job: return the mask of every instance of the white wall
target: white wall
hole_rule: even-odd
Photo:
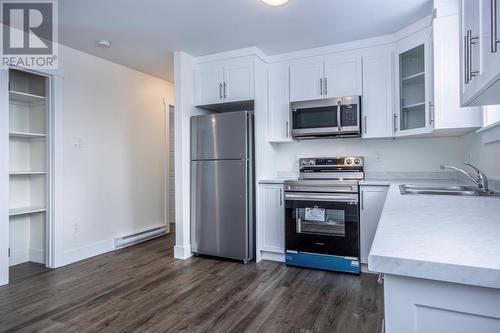
[[[464,160],[473,164],[483,171],[490,178],[500,182],[500,141],[484,144],[482,141],[482,133],[471,133],[464,136],[464,144],[463,148]],[[500,191],[500,188],[496,189]]]
[[[355,138],[349,139],[345,138],[339,139],[312,140],[272,145],[274,150],[273,162],[268,165],[274,169],[270,171],[270,176],[277,176],[279,172],[298,171],[298,159],[302,157],[326,157],[358,155],[365,157],[365,170],[370,171],[415,172],[438,172],[440,164],[463,164],[463,142],[461,138],[453,137],[446,138],[415,138],[393,139],[365,139]]]
[[[60,68],[64,71],[63,88],[63,181],[62,224],[62,244],[64,264],[112,249],[114,237],[139,231],[147,228],[164,224],[165,220],[164,154],[165,145],[163,97],[168,104],[173,104],[173,84],[82,52],[61,46],[60,53]]]

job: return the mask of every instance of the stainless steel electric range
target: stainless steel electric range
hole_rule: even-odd
[[[333,158],[306,158],[300,159],[300,177],[298,181],[285,181],[285,214],[286,264],[290,265],[347,272],[360,274],[359,223],[359,187],[358,182],[364,178],[364,157],[335,157]]]

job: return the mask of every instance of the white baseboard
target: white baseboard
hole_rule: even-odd
[[[263,251],[261,251],[261,259],[263,260],[267,260],[281,262],[285,262],[285,254],[283,253],[278,253]]]
[[[29,250],[29,261],[32,262],[43,264],[45,264],[45,251],[41,249],[37,249],[31,248]]]
[[[361,272],[364,273],[374,274],[378,275],[380,273],[372,271],[371,272],[368,268],[368,265],[362,263],[361,266]]]
[[[174,258],[184,260],[190,258],[192,255],[190,243],[189,245],[179,246],[174,246]]]
[[[11,249],[9,260],[9,266],[12,266],[27,262],[29,261],[29,250],[30,249],[27,248],[23,249],[19,249],[15,250]]]
[[[113,239],[109,239],[80,247],[64,251],[64,257],[62,265],[58,266],[59,267],[66,265],[86,259],[102,254],[109,252],[114,250],[114,244]]]

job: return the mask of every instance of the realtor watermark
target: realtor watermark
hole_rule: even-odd
[[[1,30],[1,59],[0,68],[14,67],[18,67],[30,69],[56,69],[58,66],[58,45],[57,41],[58,27],[57,22],[58,18],[57,5],[57,0],[34,0],[30,1],[0,1],[1,5],[1,17],[2,21]]]

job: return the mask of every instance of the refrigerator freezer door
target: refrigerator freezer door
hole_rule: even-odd
[[[230,113],[224,113],[199,116],[195,116],[191,118],[191,160],[241,159],[248,159],[248,140],[249,112],[232,112]]]
[[[245,260],[250,257],[248,239],[249,228],[248,213],[248,190],[247,186],[248,172],[248,161],[242,160],[225,160],[221,161],[193,161],[191,165],[192,179],[191,188],[191,235],[192,251],[196,253]]]

